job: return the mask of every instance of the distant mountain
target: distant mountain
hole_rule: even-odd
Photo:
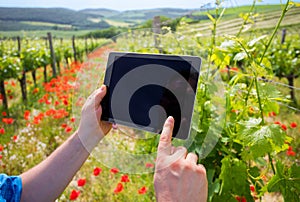
[[[0,30],[4,31],[11,30],[15,31],[20,30],[51,29],[51,28],[56,29],[101,29],[110,27],[109,24],[102,20],[93,21],[92,18],[103,18],[103,16],[83,13],[69,9],[61,8],[8,8],[0,7]],[[15,24],[17,26],[10,26]]]
[[[0,31],[36,30],[54,29],[59,30],[65,30],[102,29],[107,28],[111,26],[132,25],[140,23],[152,18],[157,15],[172,18],[183,16],[191,12],[193,10],[183,9],[163,8],[144,10],[119,11],[99,8],[100,9],[86,9],[78,11],[62,8],[12,8],[0,7]]]
[[[120,14],[113,16],[109,17],[113,19],[119,20],[123,19],[123,21],[136,21],[140,22],[145,21],[149,19],[151,19],[155,16],[165,16],[170,18],[174,18],[182,16],[187,14],[191,12],[193,10],[187,9],[183,9],[165,8],[157,8],[157,9],[137,10],[132,10],[121,12]]]
[[[85,14],[97,15],[98,16],[109,17],[120,14],[120,11],[113,10],[111,9],[100,8],[98,9],[87,9],[81,10],[78,12]]]

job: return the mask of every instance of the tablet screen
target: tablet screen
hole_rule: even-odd
[[[103,110],[102,119],[108,121],[140,129],[156,133],[161,133],[165,119],[169,116],[173,116],[175,120],[175,124],[173,132],[173,137],[185,139],[189,136],[190,125],[200,68],[200,58],[195,57],[145,54],[127,53],[110,53],[105,78],[104,84],[108,86],[108,91],[102,103]]]

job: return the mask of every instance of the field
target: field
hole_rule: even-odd
[[[3,36],[22,36],[20,51],[16,40],[1,41],[0,48],[1,59],[0,64],[1,97],[2,101],[0,131],[0,172],[12,175],[17,175],[29,169],[46,158],[66,140],[78,127],[82,105],[89,94],[102,84],[108,53],[114,51],[192,55],[202,57],[202,63],[192,122],[190,138],[186,141],[174,139],[173,144],[186,146],[188,150],[197,154],[200,162],[206,167],[209,185],[208,202],[230,201],[298,202],[300,197],[300,136],[300,41],[299,30],[300,7],[295,3],[279,6],[254,6],[251,13],[251,7],[225,9],[224,16],[222,6],[213,11],[197,13],[195,15],[208,17],[198,23],[189,23],[184,17],[176,28],[176,34],[168,27],[162,27],[160,36],[147,29],[133,29],[110,40],[75,39],[77,55],[73,53],[72,42],[69,38],[75,34],[81,35],[86,31],[71,32],[63,31],[52,32],[53,40],[57,62],[54,70],[48,42],[43,39],[28,39],[32,37],[44,37],[47,31],[25,32],[0,32]],[[118,125],[103,139],[57,201],[155,201],[153,181],[158,135],[137,131]],[[287,35],[282,35],[284,27]],[[27,99],[22,95],[27,91]],[[244,16],[238,17],[241,11]],[[8,104],[5,108],[5,99]],[[65,37],[61,42],[60,37]]]

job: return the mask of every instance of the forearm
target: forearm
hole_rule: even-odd
[[[56,150],[46,159],[35,167],[22,174],[21,175],[23,188],[22,192],[21,201],[54,201],[58,197],[59,197],[66,187],[70,182],[75,174],[81,167],[89,155],[89,153],[82,144],[78,136],[77,131],[73,135]]]

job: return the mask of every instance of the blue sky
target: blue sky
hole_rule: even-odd
[[[0,7],[63,7],[78,10],[86,8],[108,8],[121,11],[126,10],[138,9],[159,8],[165,7],[178,8],[198,8],[202,5],[209,2],[215,2],[215,0],[0,0]],[[250,4],[254,1],[252,0],[225,0],[226,5],[231,6]],[[278,0],[263,0],[260,4],[264,3],[265,4],[278,4],[282,1]],[[287,0],[282,0],[283,4]]]

